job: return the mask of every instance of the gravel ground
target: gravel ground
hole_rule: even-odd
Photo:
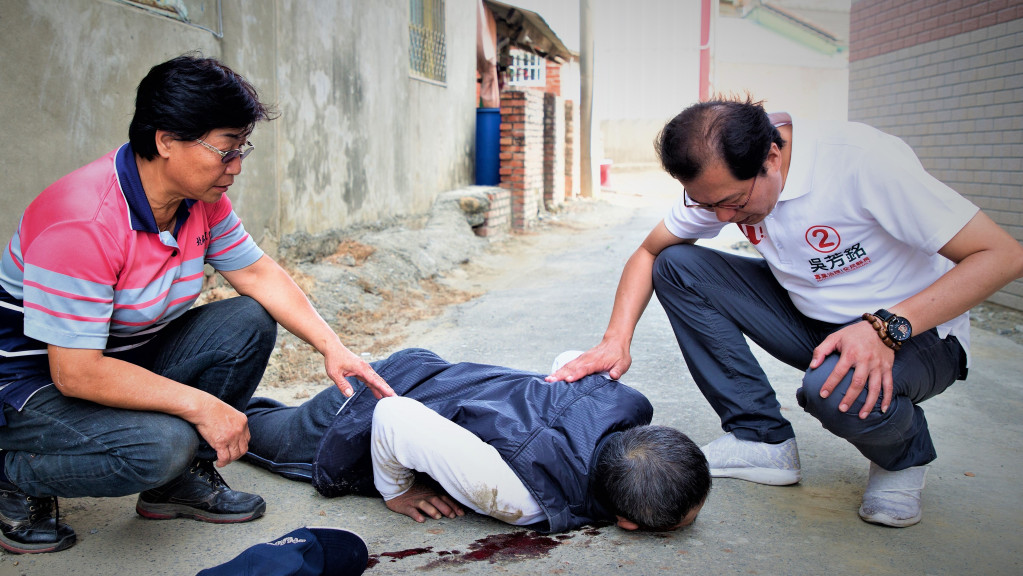
[[[971,311],[971,324],[972,328],[987,330],[1012,340],[1016,343],[1023,345],[1023,312],[991,303],[985,303],[974,307]]]

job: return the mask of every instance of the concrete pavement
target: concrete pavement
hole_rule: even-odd
[[[800,410],[794,399],[801,373],[759,354],[798,436],[804,480],[794,487],[769,487],[731,479],[716,479],[709,501],[691,529],[669,534],[628,533],[611,526],[593,527],[544,538],[477,515],[420,524],[388,511],[377,498],[322,499],[309,485],[285,480],[243,463],[233,464],[222,472],[233,488],[261,493],[268,502],[268,514],[257,522],[220,527],[187,520],[146,521],[133,514],[135,497],[107,499],[61,499],[61,513],[78,531],[79,543],[65,552],[32,556],[0,555],[0,574],[191,574],[229,559],[249,545],[275,538],[301,525],[339,526],[357,531],[367,540],[374,563],[365,574],[380,575],[426,571],[441,574],[674,574],[1006,574],[1023,574],[1023,497],[1021,447],[1023,443],[1023,347],[990,332],[974,330],[971,377],[924,404],[940,456],[929,471],[922,523],[907,529],[892,529],[866,524],[855,515],[867,476],[867,460]],[[595,345],[604,330],[622,264],[678,194],[677,185],[659,173],[614,173],[614,191],[598,202],[580,201],[541,232],[522,235],[497,245],[463,270],[449,273],[446,282],[486,294],[412,326],[400,347],[426,347],[453,361],[469,360],[546,371],[558,351]],[[689,377],[662,310],[654,299],[638,328],[633,345],[634,365],[623,380],[647,394],[655,408],[655,423],[678,427],[702,445],[721,434],[718,420]],[[738,236],[718,242],[727,248]]]

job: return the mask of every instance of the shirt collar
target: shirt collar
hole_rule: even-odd
[[[135,155],[130,143],[126,143],[117,150],[115,163],[118,181],[128,209],[131,230],[160,234],[160,232],[147,197],[143,188],[135,159]],[[174,236],[178,232],[188,216],[190,208],[195,200],[188,199],[183,201],[177,209]]]
[[[804,195],[809,192],[816,147],[815,143],[816,135],[813,125],[792,114],[792,139],[787,145],[791,147],[790,163],[784,188],[779,197],[779,201],[790,200]]]
[[[590,497],[586,499],[589,505],[586,512],[589,517],[598,520],[614,520],[616,515],[605,491],[596,483],[598,463],[602,451],[610,439],[621,434],[621,431],[616,431],[606,435],[599,440],[593,452],[588,472],[588,489]]]

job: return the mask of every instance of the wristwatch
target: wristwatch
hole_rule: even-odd
[[[910,322],[906,319],[892,313],[885,309],[880,309],[873,314],[867,313],[863,314],[863,319],[871,323],[884,343],[891,348],[896,351],[900,349],[902,344],[912,336],[912,327]]]

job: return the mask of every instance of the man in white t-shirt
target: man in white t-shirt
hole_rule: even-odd
[[[912,150],[899,139],[857,122],[818,126],[781,114],[767,115],[761,104],[746,100],[713,100],[688,107],[665,126],[656,142],[663,168],[683,185],[683,196],[665,219],[657,225],[625,265],[608,327],[601,342],[548,378],[570,381],[601,370],[618,379],[631,366],[630,344],[638,320],[654,292],[665,309],[693,378],[721,419],[726,434],[703,448],[715,477],[733,477],[771,485],[795,484],[802,478],[794,431],[781,412],[773,389],[744,338],[748,337],[776,358],[806,372],[796,401],[828,430],[852,443],[870,461],[869,478],[859,514],[865,521],[898,527],[913,525],[921,519],[920,498],[928,463],[937,458],[920,404],[967,374],[969,343],[969,309],[1023,274],[1023,247],[969,201],[925,172]],[[727,224],[736,224],[763,258],[746,258],[694,245],[697,239],[714,237]]]

